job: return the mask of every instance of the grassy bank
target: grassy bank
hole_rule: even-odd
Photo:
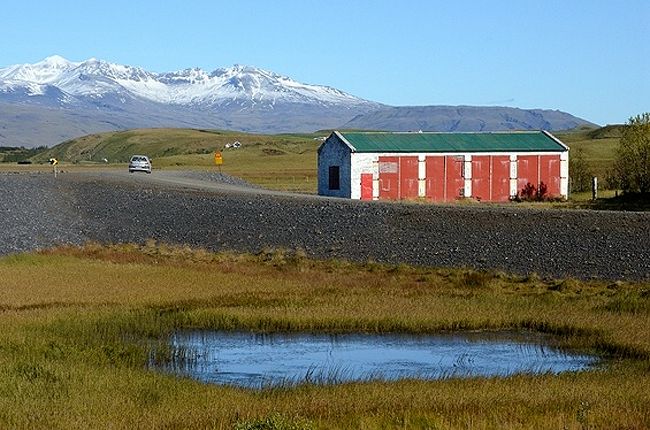
[[[512,277],[497,273],[381,266],[373,263],[358,265],[337,261],[320,262],[304,259],[300,253],[267,252],[257,256],[221,254],[151,244],[144,246],[65,248],[34,255],[11,256],[0,259],[0,324],[0,428],[513,428],[644,428],[650,425],[650,406],[645,387],[650,386],[650,296],[648,284],[586,282]],[[313,386],[257,391],[207,385],[146,370],[151,360],[167,361],[174,353],[160,340],[177,328],[235,329],[265,331],[387,332],[433,333],[443,330],[529,330],[553,334],[556,344],[609,357],[606,366],[593,371],[560,375],[522,375],[505,378],[480,378],[384,383],[353,383],[325,387]]]

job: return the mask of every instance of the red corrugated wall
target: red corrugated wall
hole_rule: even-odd
[[[365,173],[361,175],[361,200],[372,200],[373,196],[373,175],[371,174]]]
[[[451,201],[464,197],[464,177],[463,173],[464,167],[464,156],[446,156],[446,190],[445,201]]]
[[[379,167],[379,199],[390,199],[395,200],[399,199],[400,194],[399,189],[399,157],[379,157],[378,161]]]
[[[560,155],[544,155],[540,157],[540,181],[547,185],[547,195],[552,196],[560,196]]]
[[[510,198],[510,156],[472,156],[472,197],[478,200],[491,201],[508,201]]]
[[[418,156],[403,156],[399,158],[400,194],[400,199],[414,199],[418,198]]]
[[[491,156],[472,156],[471,165],[472,163],[472,197],[478,200],[491,201]]]
[[[445,200],[445,156],[428,156],[425,158],[426,172],[426,182],[425,195],[427,199],[439,202]]]
[[[492,190],[491,201],[499,201],[501,202],[510,200],[510,158],[507,154],[506,156],[492,156]]]
[[[465,184],[463,156],[426,156],[425,161],[426,172],[425,189],[425,198],[434,201],[453,201],[463,197]],[[510,155],[489,156],[477,155],[472,157],[472,197],[483,201],[508,201],[510,197]],[[388,157],[379,157],[379,199],[401,199],[418,198],[419,170],[418,156],[390,156]],[[548,195],[560,196],[560,155],[519,155],[517,159],[517,191],[520,192],[529,182],[538,188],[541,181],[546,183]],[[368,175],[367,189],[364,190],[363,174],[362,179],[362,199],[372,199],[372,176]]]
[[[529,182],[537,188],[539,183],[539,156],[518,156],[517,163],[517,168],[518,186],[517,191],[521,194],[522,189],[526,187]]]

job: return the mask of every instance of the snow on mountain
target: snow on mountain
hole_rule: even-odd
[[[70,70],[79,65],[81,63],[73,63],[60,56],[57,55],[48,57],[44,60],[33,64],[23,64],[11,66],[0,70],[0,80],[22,82],[38,84],[49,84],[57,81],[60,76]]]
[[[220,107],[235,106],[241,109],[260,107],[272,109],[278,103],[314,104],[326,107],[337,106],[348,108],[355,106],[367,106],[380,107],[377,103],[366,101],[330,87],[300,83],[275,73],[252,67],[236,65],[232,67],[219,69],[209,73],[197,68],[159,74],[146,71],[138,67],[115,64],[92,58],[82,62],[71,62],[60,56],[51,56],[40,62],[10,66],[0,70],[0,90],[6,91],[20,86],[30,89],[28,93],[34,95],[43,95],[42,85],[53,86],[72,96],[96,99],[117,95],[123,100],[133,97],[159,103],[185,106],[208,107]]]
[[[288,77],[258,68],[238,65],[207,72],[197,67],[165,73],[150,72],[138,67],[115,64],[93,58],[80,62],[69,61],[60,56],[52,56],[33,64],[20,64],[0,69],[0,146],[28,146],[53,145],[70,138],[95,132],[148,127],[181,127],[223,129],[267,133],[302,132],[338,128],[402,130],[459,131],[546,129],[553,130],[568,128],[588,122],[562,112],[489,107],[459,107],[439,106],[393,107],[362,99],[330,87],[300,83]]]

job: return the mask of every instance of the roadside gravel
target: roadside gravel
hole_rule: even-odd
[[[200,190],[184,185],[177,186],[147,180],[144,175],[136,177],[69,173],[54,180],[50,175],[0,175],[2,202],[0,210],[0,254],[26,251],[61,244],[79,244],[90,240],[104,242],[143,242],[150,239],[211,249],[256,252],[271,248],[301,249],[315,258],[343,258],[361,262],[371,260],[395,264],[402,263],[439,267],[465,267],[500,270],[520,274],[538,273],[542,276],[617,279],[650,279],[650,214],[641,213],[552,210],[499,207],[454,207],[414,204],[366,202],[275,194],[249,187],[234,180],[220,189],[219,178],[190,175],[193,179],[210,181],[212,190]]]
[[[77,209],[76,194],[68,192],[61,187],[62,183],[54,180],[51,174],[38,173],[30,174],[2,173],[0,177],[0,255],[21,252],[48,247],[60,244],[80,244],[88,240],[83,231],[83,219]]]

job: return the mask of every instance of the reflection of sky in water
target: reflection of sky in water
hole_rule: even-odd
[[[593,357],[569,354],[543,345],[543,337],[481,333],[432,336],[382,335],[347,334],[343,335],[311,334],[258,334],[235,332],[179,332],[172,339],[172,346],[184,348],[193,359],[176,363],[164,369],[206,382],[251,387],[304,382],[331,383],[355,380],[380,379],[391,380],[407,378],[437,379],[452,376],[502,376],[518,373],[555,373],[585,369],[597,361]]]

